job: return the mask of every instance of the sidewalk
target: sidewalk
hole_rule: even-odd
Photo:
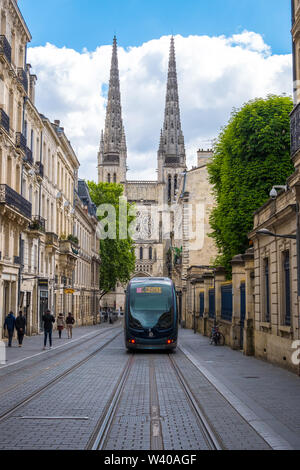
[[[228,347],[217,347],[210,344],[209,338],[194,333],[190,330],[180,330],[179,345],[184,352],[188,352],[193,362],[225,397],[230,397],[232,405],[248,415],[257,425],[270,430],[272,434],[287,441],[293,449],[300,449],[300,378],[292,373],[253,357],[244,356],[240,351],[234,351]]]
[[[0,365],[0,370],[23,360],[45,353],[49,350],[49,339],[47,342],[47,350],[43,352],[44,340],[44,334],[42,333],[38,335],[24,338],[22,349],[18,347],[18,342],[16,338],[13,339],[12,348],[7,348],[7,341],[4,340],[6,348],[6,365]],[[62,339],[59,340],[58,331],[53,331],[53,350],[59,347],[62,347],[76,341],[85,336],[87,338],[93,335],[98,331],[112,325],[104,322],[103,324],[94,326],[78,327],[73,328],[73,339],[67,339],[67,331],[65,328],[62,334]]]

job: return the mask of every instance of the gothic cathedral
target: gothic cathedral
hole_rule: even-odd
[[[130,203],[134,202],[137,208],[137,232],[134,238],[136,245],[136,271],[134,276],[151,276],[155,277],[168,276],[167,259],[167,253],[171,245],[171,239],[165,232],[163,220],[165,209],[175,203],[180,183],[186,170],[186,157],[184,141],[181,125],[176,65],[174,38],[171,38],[168,73],[164,121],[160,137],[160,142],[157,156],[158,172],[158,181],[127,181],[127,146],[122,114],[117,45],[116,37],[114,37],[105,126],[101,134],[100,149],[98,155],[98,182],[104,182],[121,183],[124,187],[124,193]],[[115,293],[115,307],[123,306],[123,296],[124,290],[120,289],[120,292]]]

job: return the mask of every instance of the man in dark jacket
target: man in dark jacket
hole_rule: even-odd
[[[11,347],[12,345],[12,340],[14,332],[16,319],[15,318],[13,312],[10,312],[6,318],[5,317],[4,330],[7,328],[8,334],[8,347]]]
[[[47,338],[49,334],[49,339],[50,349],[52,349],[52,338],[53,324],[55,323],[55,319],[53,315],[51,314],[50,310],[47,310],[44,315],[43,314],[42,320],[44,323],[44,350],[46,349],[47,339]]]
[[[24,316],[23,315],[22,311],[20,311],[15,324],[17,331],[19,346],[20,347],[22,347],[22,345],[25,333],[26,324],[26,320]]]

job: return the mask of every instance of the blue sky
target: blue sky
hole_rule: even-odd
[[[144,42],[170,34],[179,34],[183,36],[196,35],[218,36],[223,34],[227,36],[238,33],[244,30],[253,31],[262,35],[266,43],[272,47],[272,52],[276,54],[285,54],[291,52],[291,38],[290,33],[291,23],[290,0],[145,0],[53,0],[49,1],[33,0],[19,0],[19,4],[33,37],[32,46],[43,45],[49,42],[60,47],[65,46],[80,51],[85,47],[89,50],[94,50],[97,46],[111,43],[113,35],[117,34],[119,44],[124,47],[133,46],[139,46]]]
[[[36,103],[38,110],[52,120],[59,119],[81,162],[80,176],[89,179],[95,178],[101,129],[105,128],[106,94],[109,77],[113,35],[117,34],[119,47],[119,61],[123,117],[128,149],[129,179],[156,179],[157,153],[161,128],[163,124],[170,35],[175,35],[175,41],[182,126],[185,139],[188,168],[196,164],[197,149],[210,147],[222,128],[227,123],[233,108],[239,108],[248,100],[274,93],[292,95],[291,16],[290,0],[49,0],[19,0],[18,4],[32,35],[32,41],[28,50],[28,61],[37,77]]]

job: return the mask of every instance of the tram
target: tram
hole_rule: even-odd
[[[172,281],[167,278],[133,278],[127,286],[126,295],[124,324],[125,342],[127,350],[148,349],[162,349],[173,350],[177,347],[178,331],[178,311],[177,307],[175,287]]]

